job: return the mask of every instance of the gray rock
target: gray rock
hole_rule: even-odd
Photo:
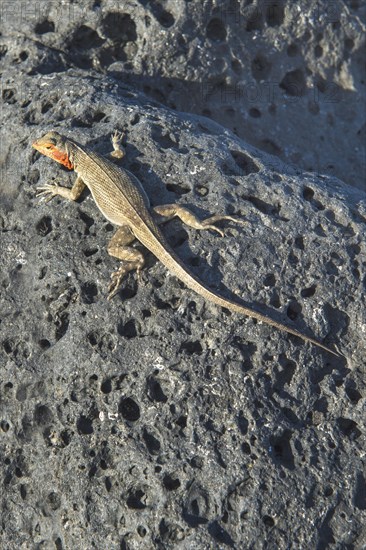
[[[359,0],[309,0],[300,3],[283,0],[232,1],[212,3],[171,0],[163,3],[130,1],[121,4],[112,0],[94,1],[80,0],[63,5],[56,2],[35,2],[31,0],[27,4],[6,2],[2,10],[3,36],[0,46],[6,64],[15,63],[21,72],[51,75],[75,66],[87,72],[93,69],[102,74],[109,74],[177,110],[206,115],[230,129],[247,142],[305,170],[333,175],[365,191],[366,159],[365,92],[365,73],[366,3]]]
[[[0,549],[16,549],[287,548],[366,548],[366,480],[365,471],[365,223],[366,217],[363,89],[365,4],[359,1],[309,2],[247,2],[217,5],[195,2],[79,2],[6,2],[1,5],[0,218],[0,462],[1,466]],[[140,283],[132,273],[113,302],[105,300],[109,277],[119,264],[105,252],[114,228],[106,222],[87,193],[75,204],[56,199],[45,205],[36,196],[36,186],[55,180],[70,186],[75,176],[31,149],[32,141],[53,127],[105,153],[110,150],[110,133],[116,128],[127,131],[127,154],[123,164],[140,178],[154,205],[180,201],[202,217],[214,211],[245,217],[245,227],[227,223],[224,240],[214,234],[193,232],[174,220],[163,229],[178,254],[203,281],[220,294],[240,301],[339,348],[346,357],[338,359],[271,327],[217,308],[188,290],[150,255]],[[354,185],[350,188],[334,175]]]
[[[20,75],[13,70],[3,73],[4,88],[12,101],[3,103],[2,128],[6,130],[2,153],[6,162],[1,183],[1,315],[0,332],[1,396],[2,548],[323,548],[328,547],[361,548],[365,544],[364,407],[365,381],[365,194],[333,178],[299,171],[243,142],[229,131],[206,118],[169,111],[126,86],[96,74],[88,76],[78,70],[52,76]],[[125,165],[140,178],[154,204],[180,201],[202,216],[217,211],[246,217],[247,226],[228,225],[226,238],[187,230],[176,220],[165,226],[166,236],[189,267],[216,291],[240,300],[339,347],[347,359],[338,359],[272,328],[221,310],[188,290],[148,254],[148,266],[139,285],[131,273],[121,293],[111,302],[106,301],[106,289],[116,262],[105,250],[114,229],[105,221],[87,192],[77,204],[56,199],[46,205],[34,196],[37,185],[55,180],[70,185],[75,176],[31,149],[31,141],[53,127],[105,153],[110,149],[110,133],[116,128],[128,132]]]

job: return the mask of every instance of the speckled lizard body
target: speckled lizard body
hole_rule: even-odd
[[[33,143],[33,147],[42,153],[76,172],[78,176],[71,190],[51,183],[38,188],[41,194],[47,196],[47,200],[57,195],[72,200],[77,200],[86,185],[89,189],[97,206],[105,217],[113,224],[119,227],[108,245],[108,253],[122,261],[120,268],[111,277],[112,281],[109,287],[109,300],[117,293],[123,278],[129,271],[134,270],[139,274],[144,264],[144,258],[141,252],[129,245],[137,239],[159,259],[171,273],[178,277],[183,283],[208,300],[231,311],[249,316],[281,330],[285,331],[313,344],[334,355],[340,355],[315,339],[252,309],[217,295],[200,281],[183,263],[168,244],[156,221],[157,214],[166,220],[176,216],[189,226],[197,229],[206,230],[211,229],[223,235],[222,231],[214,224],[221,220],[227,220],[244,223],[230,216],[213,215],[202,222],[184,207],[172,204],[150,208],[149,200],[139,180],[130,172],[117,166],[111,161],[75,141],[52,130]],[[116,132],[111,138],[114,150],[111,154],[114,159],[123,157],[124,153],[120,145],[121,135]]]

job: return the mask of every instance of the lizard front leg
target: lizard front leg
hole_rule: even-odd
[[[125,155],[125,150],[122,144],[122,142],[125,136],[125,133],[122,133],[117,130],[115,130],[111,137],[112,144],[113,148],[113,151],[108,155],[110,159],[110,160],[114,161],[122,159]]]
[[[108,244],[107,250],[110,255],[119,259],[122,261],[120,268],[111,275],[111,282],[108,289],[109,290],[108,299],[109,301],[119,290],[122,280],[129,271],[136,270],[138,278],[145,262],[143,254],[138,250],[128,245],[135,240],[135,237],[128,226],[121,226],[112,237]]]
[[[244,221],[231,216],[219,215],[213,215],[204,220],[200,221],[195,215],[186,208],[175,204],[168,204],[154,207],[153,211],[160,216],[163,216],[167,221],[175,217],[180,218],[182,222],[191,227],[198,230],[213,230],[217,232],[222,236],[224,236],[224,232],[214,225],[217,221],[226,220],[241,224],[247,223]]]
[[[37,196],[47,196],[44,202],[49,202],[53,197],[58,195],[71,201],[76,201],[80,196],[85,187],[85,183],[83,181],[81,177],[77,177],[71,189],[64,187],[60,186],[56,183],[48,184],[44,184],[43,186],[37,187]]]
[[[76,201],[80,196],[85,187],[85,184],[80,176],[76,178],[76,179],[71,189],[60,186],[56,183],[48,184],[44,184],[43,186],[37,187],[37,196],[45,196],[45,202],[49,202],[54,196],[60,196],[71,201]],[[124,138],[124,133],[115,130],[111,137],[113,147],[113,151],[108,155],[111,161],[116,161],[122,159],[125,155],[125,151],[122,145],[122,141]]]

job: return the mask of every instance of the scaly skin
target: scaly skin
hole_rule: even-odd
[[[336,356],[341,355],[315,339],[252,309],[217,295],[201,282],[183,263],[168,244],[156,221],[156,215],[169,219],[176,216],[193,228],[205,230],[212,229],[223,235],[222,231],[213,224],[220,220],[229,220],[239,223],[244,223],[231,217],[215,215],[202,222],[186,209],[177,205],[164,205],[151,209],[148,198],[140,182],[132,173],[117,167],[109,160],[71,139],[63,136],[56,132],[50,132],[33,143],[33,147],[43,154],[75,171],[78,176],[72,188],[68,189],[54,184],[47,184],[39,188],[41,195],[45,195],[49,201],[53,196],[59,195],[70,200],[76,200],[87,185],[98,207],[107,220],[120,227],[108,245],[108,253],[123,261],[118,271],[112,274],[112,281],[109,288],[109,300],[117,293],[123,278],[127,272],[136,269],[139,274],[144,264],[144,257],[139,251],[128,245],[137,239],[159,259],[171,273],[175,275],[185,284],[206,299],[231,311],[249,316],[283,331],[287,332],[315,345]],[[122,136],[116,132],[112,138],[114,150],[111,154],[112,158],[122,158],[124,153],[120,146]]]

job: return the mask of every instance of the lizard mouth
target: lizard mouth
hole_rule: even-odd
[[[54,144],[48,142],[44,142],[41,140],[36,141],[32,143],[32,147],[34,148],[42,154],[46,156],[51,158],[57,162],[63,165],[70,170],[74,168],[66,152],[63,152],[57,149]]]

